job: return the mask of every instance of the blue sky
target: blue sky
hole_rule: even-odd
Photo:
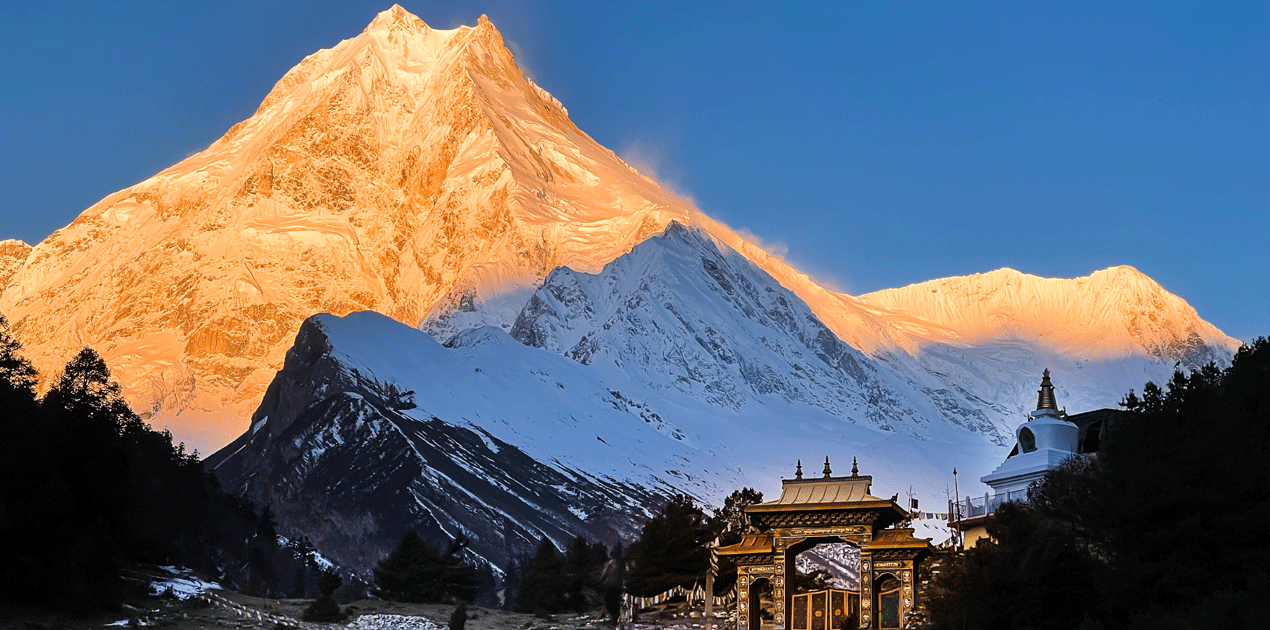
[[[1007,266],[1042,276],[1074,277],[1117,264],[1133,265],[1194,305],[1202,316],[1241,340],[1270,333],[1270,6],[1264,3],[903,3],[407,2],[402,5],[435,27],[448,29],[488,13],[530,76],[564,103],[578,126],[732,227],[748,231],[826,284],[853,294]],[[0,237],[37,242],[100,199],[201,150],[253,111],[277,79],[306,55],[357,34],[389,2],[44,3],[0,8],[0,54],[6,75],[0,91]]]

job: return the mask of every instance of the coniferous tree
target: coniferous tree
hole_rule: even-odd
[[[1262,337],[1240,348],[1226,371],[1210,364],[1187,375],[1177,371],[1164,389],[1148,383],[1141,399],[1126,397],[1126,407],[1135,413],[1113,427],[1102,450],[1097,474],[1098,502],[1081,514],[1102,537],[1100,543],[1117,571],[1119,615],[1130,601],[1142,625],[1183,624],[1207,625],[1206,619],[1225,617],[1214,625],[1234,626],[1268,612],[1270,549],[1252,531],[1270,510],[1270,462],[1264,454],[1270,450],[1270,341]]]
[[[23,542],[0,546],[0,602],[12,602],[83,613],[116,605],[122,595],[119,567],[126,562],[178,563],[215,573],[222,583],[245,590],[253,568],[266,574],[291,575],[290,556],[275,558],[276,567],[252,558],[247,540],[258,540],[261,519],[247,501],[226,495],[194,454],[185,452],[183,445],[173,445],[171,433],[152,430],[128,407],[100,357],[90,349],[82,350],[70,361],[42,399],[36,399],[33,370],[0,318],[0,424],[6,438],[0,441],[0,540]]]
[[[749,526],[749,521],[743,510],[746,506],[763,502],[763,494],[752,488],[746,487],[733,491],[725,500],[723,506],[714,510],[708,521],[709,528],[715,536],[720,537],[720,545],[728,545],[740,542],[741,536]]]
[[[566,588],[565,595],[565,608],[572,611],[586,611],[589,607],[588,592],[594,593],[598,582],[601,563],[597,563],[592,545],[582,536],[576,536],[565,550],[562,570]],[[599,549],[603,550],[602,545],[596,545]]]
[[[291,596],[298,598],[306,597],[312,588],[316,588],[316,578],[319,573],[316,560],[316,550],[306,535],[288,541],[287,549],[295,566],[293,581],[291,588]]]
[[[22,399],[34,399],[38,377],[38,373],[32,364],[22,353],[22,346],[10,333],[7,319],[0,314],[0,405],[6,406],[16,396]]]
[[[462,561],[460,554],[470,544],[467,538],[461,536],[451,542],[444,553],[440,552],[428,545],[412,530],[408,530],[395,549],[378,564],[374,571],[379,596],[390,600],[415,603],[434,603],[469,602],[476,596],[479,585],[479,576],[474,567]]]
[[[68,489],[71,499],[67,538],[75,539],[75,547],[84,561],[85,580],[90,583],[100,582],[103,601],[119,598],[119,568],[131,539],[128,516],[132,510],[128,454],[124,441],[124,433],[144,426],[123,400],[118,384],[112,381],[105,363],[95,351],[85,347],[70,361],[40,402],[50,437],[56,444],[57,474]],[[87,601],[97,601],[96,594],[80,596]]]
[[[334,598],[334,593],[342,585],[342,580],[333,569],[325,569],[318,578],[319,597],[303,612],[303,620],[308,621],[329,623],[343,621],[346,616],[340,609]]]
[[[1164,388],[1148,382],[1139,396],[1131,391],[1122,404],[1131,412],[1112,425],[1096,459],[1068,461],[1030,489],[1027,505],[1005,504],[988,530],[993,539],[955,558],[942,571],[930,609],[935,628],[990,627],[1189,628],[1255,626],[1270,612],[1270,550],[1254,531],[1270,508],[1270,462],[1264,455],[1270,448],[1270,341],[1263,338],[1241,348],[1226,371],[1211,364],[1188,374],[1176,373]]]
[[[537,551],[525,566],[514,609],[519,612],[539,614],[554,614],[566,610],[568,586],[564,574],[564,557],[545,535],[541,540]]]
[[[689,496],[680,494],[673,498],[658,515],[645,524],[639,539],[632,548],[633,565],[627,577],[628,590],[638,595],[647,596],[666,591],[676,586],[690,587],[694,582],[702,581],[709,566],[709,552],[706,546],[713,538],[702,511]]]

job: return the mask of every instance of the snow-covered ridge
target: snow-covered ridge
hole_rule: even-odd
[[[16,239],[7,239],[0,241],[0,294],[2,294],[5,287],[26,261],[33,247],[23,241]]]
[[[937,496],[943,470],[977,461],[989,465],[1003,448],[1003,410],[985,410],[964,393],[930,389],[854,350],[827,330],[803,301],[745,258],[697,227],[675,223],[592,275],[560,267],[536,290],[509,333],[493,326],[466,330],[442,343],[373,311],[307,319],[254,419],[261,424],[206,460],[226,488],[274,507],[282,527],[307,536],[344,566],[365,568],[386,551],[400,529],[411,526],[438,540],[461,532],[473,540],[472,553],[500,567],[517,553],[527,553],[543,535],[563,544],[575,533],[627,541],[655,504],[679,491],[714,504],[735,487],[762,485],[788,475],[797,459],[829,454],[841,462],[857,456],[885,484],[910,484],[928,498]]]
[[[1195,366],[1210,358],[1200,346],[1213,346],[1233,352],[1240,344],[1200,318],[1190,305],[1132,267],[1120,266],[1094,272],[1089,276],[1071,279],[1043,278],[1005,268],[982,274],[939,279],[861,296],[860,301],[914,318],[922,329],[911,334],[929,341],[970,345],[1003,338],[1026,340],[1043,347],[1092,359],[1142,353]]]
[[[1037,370],[1052,367],[1060,403],[1076,412],[1114,405],[1129,388],[1168,376],[1173,364],[1141,353],[1110,359],[1078,359],[1012,338],[966,347],[928,341],[916,356],[898,350],[873,358],[837,338],[801,298],[701,227],[673,223],[592,274],[558,267],[534,290],[508,330],[491,326],[466,329],[441,342],[373,311],[308,318],[253,420],[260,424],[206,461],[227,488],[276,507],[282,524],[308,536],[345,566],[366,567],[409,525],[439,540],[463,531],[482,561],[500,566],[544,536],[562,542],[580,531],[591,537],[633,532],[642,511],[675,491],[716,503],[732,489],[751,485],[767,492],[800,459],[829,455],[840,463],[856,457],[882,488],[909,489],[928,504],[941,502],[950,469],[988,470],[1006,456],[1011,431],[1034,404]]]
[[[18,245],[0,252],[0,309],[46,380],[85,344],[95,347],[107,361],[133,407],[202,451],[214,450],[239,433],[262,398],[303,320],[314,314],[374,310],[445,339],[477,325],[511,328],[523,305],[555,268],[594,273],[674,221],[696,226],[762,269],[804,301],[827,330],[870,357],[921,355],[931,342],[964,344],[954,326],[900,304],[833,293],[642,175],[576,127],[559,101],[524,77],[495,26],[483,17],[475,27],[435,30],[397,5],[378,15],[360,34],[306,57],[279,80],[250,118],[235,125],[209,147],[138,184],[108,196],[29,251]],[[1199,324],[1160,321],[1182,310],[1140,311],[1155,326],[1137,325],[1151,357],[1171,356],[1167,332],[1194,330],[1203,344],[1212,340]]]

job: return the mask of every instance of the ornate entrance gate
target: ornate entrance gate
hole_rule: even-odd
[[[787,630],[787,613],[791,608],[792,593],[786,588],[794,576],[794,560],[799,553],[821,543],[847,542],[860,550],[859,628],[899,628],[915,606],[915,577],[918,563],[933,551],[927,539],[914,539],[913,530],[892,528],[908,519],[908,513],[893,500],[870,496],[872,476],[860,475],[854,460],[851,476],[833,477],[827,457],[822,478],[803,479],[800,464],[794,479],[782,479],[782,495],[777,501],[746,506],[745,511],[755,532],[744,534],[741,543],[717,549],[718,555],[732,559],[737,565],[737,630],[760,630],[757,590],[771,588],[775,630]]]

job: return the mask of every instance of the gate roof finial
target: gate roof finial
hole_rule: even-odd
[[[830,457],[826,456],[825,461],[825,465],[823,471],[823,477],[827,478],[831,477],[832,472],[831,470],[829,458]]]

